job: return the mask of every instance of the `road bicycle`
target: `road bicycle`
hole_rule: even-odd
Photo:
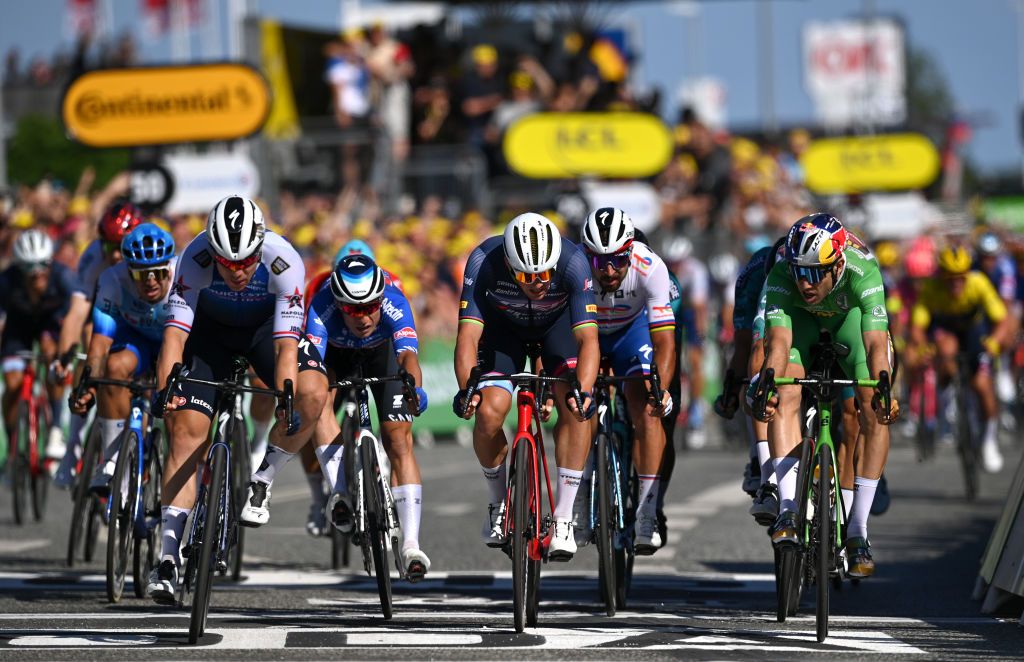
[[[91,377],[91,367],[86,365],[71,398],[79,401],[90,386],[114,386],[128,389],[131,394],[130,410],[120,442],[110,494],[106,501],[104,515],[108,528],[106,559],[106,589],[108,600],[113,603],[120,602],[131,556],[133,588],[135,596],[143,599],[150,571],[157,563],[161,547],[161,496],[163,453],[163,430],[154,426],[148,393],[155,389],[155,384]]]
[[[245,393],[271,395],[283,404],[285,421],[292,422],[294,392],[291,380],[285,380],[283,390],[259,388],[245,384],[245,377],[248,366],[245,357],[235,356],[230,379],[219,381],[199,379],[188,376],[182,364],[175,364],[168,378],[167,388],[154,407],[154,412],[163,414],[169,397],[180,384],[189,383],[213,387],[218,393],[216,409],[210,431],[210,446],[205,460],[197,473],[197,496],[182,555],[186,562],[179,591],[178,605],[183,605],[191,598],[191,613],[189,629],[189,643],[195,644],[204,633],[210,606],[210,596],[214,572],[224,575],[240,567],[242,553],[237,541],[241,538],[238,514],[244,499],[239,481],[247,485],[249,476],[241,476],[239,455],[247,465],[250,450],[245,442],[244,420],[240,419],[239,397]],[[289,424],[289,434],[295,432]]]
[[[467,385],[462,416],[466,414],[469,404],[482,381],[510,381],[518,390],[516,402],[518,420],[517,431],[512,443],[503,529],[503,548],[513,561],[513,619],[516,632],[523,632],[525,626],[536,626],[538,621],[539,593],[541,562],[546,562],[553,524],[554,500],[543,441],[539,403],[549,400],[547,389],[555,383],[566,383],[579,411],[583,410],[579,383],[573,373],[565,377],[554,377],[526,372],[509,375],[497,374],[481,375],[480,367],[473,367]],[[541,469],[547,490],[549,512],[543,512]]]
[[[831,377],[840,360],[849,354],[850,347],[834,341],[823,331],[820,341],[811,348],[812,366],[806,378],[776,378],[773,369],[766,370],[755,392],[754,411],[756,418],[764,420],[767,401],[779,386],[799,385],[803,387],[806,430],[802,443],[796,495],[798,503],[796,526],[800,540],[795,544],[776,546],[776,567],[777,621],[783,622],[797,611],[804,583],[816,586],[816,636],[821,643],[828,635],[830,580],[841,576],[841,549],[845,520],[835,447],[832,437],[832,408],[842,388],[851,386],[873,388],[879,393],[884,412],[891,408],[890,378],[887,371],[882,371],[877,379],[835,379]]]
[[[45,369],[40,368],[41,357],[38,351],[22,351],[11,355],[23,360],[25,365],[16,407],[15,434],[9,439],[7,469],[12,492],[13,515],[14,523],[20,525],[26,522],[29,503],[34,521],[41,521],[45,514],[50,476],[44,446],[52,421],[49,398],[44,381],[37,376],[45,373]]]
[[[384,618],[389,620],[393,614],[391,578],[387,555],[391,550],[400,578],[408,579],[407,572],[402,561],[398,536],[400,528],[391,488],[391,467],[385,451],[379,439],[373,434],[370,419],[368,386],[396,381],[402,382],[405,401],[411,413],[419,410],[414,378],[402,369],[398,374],[386,377],[359,377],[339,381],[330,388],[340,390],[348,401],[356,404],[355,416],[345,415],[349,422],[343,421],[343,441],[354,460],[344,463],[350,493],[354,496],[354,525],[350,540],[361,549],[364,569],[368,576],[375,577]],[[333,544],[336,553],[343,541],[339,540]]]
[[[977,497],[980,484],[978,442],[981,437],[981,426],[977,419],[978,403],[970,383],[972,374],[970,356],[967,352],[958,352],[957,357],[957,370],[952,382],[955,401],[956,421],[956,445],[965,485],[966,499],[973,502]]]

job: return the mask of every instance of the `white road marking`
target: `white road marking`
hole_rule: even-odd
[[[37,549],[47,548],[51,542],[49,539],[26,539],[22,540],[0,540],[0,554],[18,554]]]
[[[481,644],[484,639],[478,634],[446,634],[427,632],[421,633],[409,632],[382,631],[373,633],[346,632],[346,645],[351,646],[413,646],[422,647],[445,646],[461,646]]]
[[[736,486],[735,481],[728,481],[704,490],[677,503],[666,505],[664,510],[668,523],[669,534],[665,546],[657,552],[657,557],[661,560],[674,558],[676,553],[675,544],[681,540],[681,532],[695,529],[700,520],[714,516],[724,508],[741,506],[749,501],[749,497]],[[645,557],[637,557],[637,561],[642,565]],[[774,583],[774,574],[771,579]]]
[[[43,647],[47,648],[62,647],[116,647],[150,645],[157,643],[158,637],[151,635],[138,635],[99,633],[84,635],[76,633],[65,635],[31,635],[16,637],[9,642],[11,646],[28,647]]]
[[[672,644],[662,644],[646,647],[645,650],[692,650],[729,651],[752,650],[779,652],[821,652],[820,645],[869,653],[907,655],[927,654],[925,651],[905,643],[883,632],[872,631],[838,632],[833,633],[821,644],[817,644],[814,632],[780,632],[759,631],[740,633],[741,637],[730,634],[699,634],[681,639]],[[807,641],[811,646],[779,645],[778,641]]]
[[[426,506],[426,510],[431,513],[445,517],[460,517],[471,514],[476,508],[473,504],[462,502],[460,503],[442,503],[432,506]]]

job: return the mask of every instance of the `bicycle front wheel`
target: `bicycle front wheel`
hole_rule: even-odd
[[[210,472],[209,485],[203,507],[202,531],[198,545],[193,546],[189,556],[198,555],[198,559],[189,631],[189,643],[195,644],[204,633],[209,610],[211,589],[220,549],[221,529],[224,524],[224,512],[221,506],[224,501],[227,454],[224,446],[219,444],[214,447],[212,461],[205,469]]]
[[[106,589],[108,600],[114,604],[120,601],[123,591],[130,553],[134,539],[133,533],[136,489],[138,482],[138,449],[139,441],[137,431],[129,430],[122,440],[111,486],[110,503],[106,556]]]
[[[247,495],[248,485],[251,478],[251,459],[244,421],[233,417],[229,434],[231,453],[231,475],[232,505],[235,515],[232,519],[234,530],[234,543],[228,548],[228,568],[232,581],[240,581],[243,562],[245,535],[245,527],[237,526],[238,516]]]
[[[14,439],[9,440],[8,469],[12,491],[13,518],[16,525],[22,525],[25,521],[30,488],[30,468],[28,460],[28,442],[29,434],[28,403],[23,401],[18,404]]]
[[[160,553],[162,529],[161,520],[162,454],[162,431],[158,428],[152,430],[148,447],[146,470],[143,480],[142,507],[146,530],[146,537],[135,541],[133,559],[133,586],[136,597],[144,598],[149,573],[156,565]]]
[[[44,442],[47,438],[50,428],[51,417],[49,403],[45,396],[41,396],[35,400],[36,422],[28,441],[36,448],[38,461],[35,466],[30,466],[32,501],[32,508],[35,521],[40,521],[44,518],[48,496],[48,490],[50,477],[45,468],[45,451]]]
[[[516,443],[511,470],[512,489],[511,502],[512,512],[506,515],[512,517],[512,527],[510,533],[510,541],[512,548],[513,572],[513,610],[515,632],[523,632],[526,624],[526,616],[528,565],[529,561],[527,546],[528,541],[529,511],[528,487],[529,477],[528,441],[521,440]]]
[[[616,519],[614,504],[614,485],[612,481],[616,480],[609,458],[610,449],[607,433],[598,433],[596,446],[597,462],[595,478],[596,482],[598,502],[598,516],[595,528],[597,541],[599,568],[599,586],[601,599],[604,603],[607,616],[614,616],[616,612],[616,561],[615,557]]]
[[[367,531],[376,581],[384,619],[390,619],[393,613],[390,570],[387,557],[386,541],[388,534],[384,509],[384,501],[380,493],[380,471],[374,446],[376,442],[370,439],[364,439],[360,445],[362,464]]]
[[[816,623],[817,642],[823,642],[828,634],[830,574],[833,566],[832,557],[835,545],[833,540],[832,521],[834,514],[831,501],[832,483],[831,451],[827,445],[822,445],[819,450],[819,481],[814,516],[817,521],[816,562],[815,570],[817,590]]]
[[[977,450],[973,442],[971,432],[969,407],[967,405],[968,394],[962,384],[958,383],[957,394],[957,446],[962,468],[965,484],[966,499],[973,502],[977,497],[979,485],[979,474]]]
[[[618,609],[625,609],[632,579],[635,557],[632,542],[632,529],[635,518],[636,505],[639,499],[639,479],[630,459],[628,458],[623,440],[614,432],[612,438],[616,448],[620,450],[620,463],[626,469],[620,469],[620,477],[621,501],[619,505],[625,526],[619,536],[619,543],[616,552],[616,605]]]

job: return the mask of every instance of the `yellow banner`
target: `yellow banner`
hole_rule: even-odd
[[[854,193],[881,190],[905,190],[926,187],[934,181],[940,170],[940,155],[927,137],[918,134],[906,133],[874,136],[820,139],[812,142],[800,158],[808,188],[817,193]]]
[[[280,23],[264,19],[261,23],[262,41],[261,64],[273,92],[273,100],[269,116],[263,129],[266,136],[275,139],[288,139],[298,137],[300,130],[292,85],[290,79]]]

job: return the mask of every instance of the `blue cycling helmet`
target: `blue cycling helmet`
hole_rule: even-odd
[[[365,241],[358,239],[352,239],[341,247],[336,254],[333,261],[335,268],[343,258],[350,255],[363,255],[370,258],[371,260],[375,260],[375,255],[371,247]]]
[[[378,300],[383,296],[385,287],[385,277],[379,266],[370,258],[364,255],[350,255],[342,258],[332,273],[330,279],[330,287],[333,295],[339,303],[355,305],[365,304]]]
[[[175,257],[175,246],[173,238],[169,233],[153,223],[144,223],[139,225],[123,238],[121,245],[121,251],[124,260],[130,268],[140,268],[151,267],[166,264]]]

